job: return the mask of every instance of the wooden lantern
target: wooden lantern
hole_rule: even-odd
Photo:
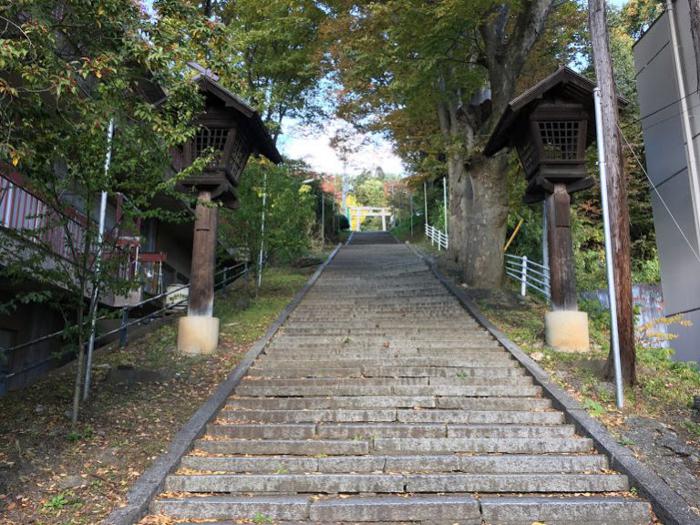
[[[217,76],[195,64],[191,64],[199,73],[196,79],[205,98],[205,111],[199,121],[200,125],[194,138],[183,146],[176,164],[176,169],[184,169],[202,155],[213,153],[213,159],[201,173],[190,176],[179,182],[180,189],[197,195],[188,308],[188,315],[180,320],[178,338],[178,348],[185,353],[206,353],[214,351],[218,343],[218,320],[213,317],[215,257],[218,214],[219,204],[233,209],[239,205],[235,189],[248,159],[251,154],[261,154],[278,164],[282,159],[257,112],[244,101],[218,83]]]
[[[504,148],[515,146],[528,183],[523,200],[529,204],[545,200],[548,231],[551,301],[555,310],[577,310],[577,305],[573,253],[570,226],[570,194],[591,187],[594,181],[586,173],[586,149],[594,139],[594,132],[593,83],[564,66],[510,102],[485,147],[485,155],[493,155]]]

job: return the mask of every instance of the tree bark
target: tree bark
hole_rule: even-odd
[[[470,286],[481,288],[496,288],[501,286],[503,275],[503,246],[506,230],[508,211],[508,195],[505,175],[507,168],[507,155],[499,155],[494,157],[473,156],[470,162],[470,176],[472,192],[467,218],[468,232],[464,256],[464,280]]]
[[[616,290],[618,325],[621,363],[623,379],[626,384],[632,385],[636,383],[634,325],[634,318],[632,294],[630,239],[630,224],[626,184],[618,123],[618,110],[617,97],[610,54],[605,0],[589,0],[589,19],[595,70],[602,101],[602,122],[609,202],[609,209],[612,243],[614,275]],[[614,375],[612,351],[608,358],[606,375],[610,380]]]

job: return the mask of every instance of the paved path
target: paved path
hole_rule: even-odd
[[[351,245],[343,248],[246,376],[206,434],[167,481],[166,493],[152,503],[152,512],[173,517],[177,523],[316,523],[533,524],[649,524],[649,505],[628,495],[628,479],[608,469],[607,459],[594,451],[591,440],[577,436],[527,373],[456,301],[411,251],[387,235],[356,234]]]

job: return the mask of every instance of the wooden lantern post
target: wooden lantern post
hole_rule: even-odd
[[[485,155],[493,155],[505,148],[516,147],[528,184],[523,198],[526,203],[545,202],[545,220],[549,259],[551,311],[545,315],[545,331],[548,344],[560,350],[583,351],[589,348],[587,314],[578,311],[575,272],[570,219],[571,194],[593,186],[593,180],[586,173],[586,148],[594,140],[595,118],[593,91],[596,85],[564,66],[510,102],[485,147]]]
[[[570,197],[565,184],[559,183],[553,185],[553,191],[545,196],[545,207],[547,215],[547,234],[551,265],[550,270],[550,296],[553,307],[557,310],[577,310],[577,305],[574,258],[570,225]]]
[[[200,191],[196,202],[192,261],[191,266],[191,282],[189,291],[188,316],[205,316],[209,317],[213,316],[214,291],[215,255],[218,214],[217,205],[212,202],[211,191]]]
[[[219,84],[217,76],[195,64],[191,64],[199,73],[197,80],[206,101],[205,111],[199,122],[200,126],[195,137],[182,148],[180,169],[192,164],[195,159],[203,155],[212,155],[213,159],[202,173],[190,176],[179,183],[180,190],[196,195],[195,218],[187,317],[180,318],[178,328],[178,351],[190,354],[212,353],[218,347],[219,320],[213,316],[214,302],[214,281],[216,262],[218,207],[224,206],[234,209],[239,206],[235,188],[248,159],[251,154],[262,154],[277,164],[282,160],[258,113],[242,100]]]

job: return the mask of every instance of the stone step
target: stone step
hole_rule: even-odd
[[[497,378],[522,376],[526,375],[525,369],[503,366],[490,366],[465,368],[449,367],[414,367],[392,366],[383,366],[385,367],[375,368],[365,367],[361,369],[362,375],[366,377],[452,377],[456,378],[471,377],[484,377]]]
[[[480,510],[478,502],[474,497],[466,495],[458,496],[413,496],[407,497],[389,496],[334,498],[318,500],[311,505],[309,518],[313,522],[343,522],[347,523],[424,521],[428,523],[458,523],[462,525],[480,525],[481,521]]]
[[[592,452],[592,441],[587,438],[463,438],[452,437],[448,438],[374,438],[373,443],[373,453],[388,455],[407,454],[474,453],[532,454]]]
[[[413,410],[397,409],[361,410],[304,409],[278,410],[231,410],[227,409],[220,412],[217,422],[301,423],[340,422],[382,422],[425,423],[495,424],[552,425],[564,423],[564,415],[557,411],[478,411],[456,410]]]
[[[250,376],[241,381],[241,385],[268,386],[272,387],[291,386],[344,386],[350,385],[359,386],[404,386],[418,385],[422,386],[433,385],[451,385],[455,386],[472,385],[493,385],[493,378],[472,375],[461,377],[422,377],[398,378],[392,377],[370,378],[363,377],[347,378],[338,377],[324,378],[271,378]],[[497,382],[501,385],[508,385],[517,386],[534,384],[531,376],[516,376],[514,377],[500,377]]]
[[[570,425],[541,426],[513,425],[469,425],[429,423],[333,423],[311,424],[307,423],[279,424],[268,424],[264,425],[239,423],[234,424],[216,423],[208,425],[208,436],[214,438],[223,437],[245,439],[339,439],[343,440],[391,437],[408,438],[438,438],[442,437],[469,438],[538,438],[569,437],[574,435],[574,428]]]
[[[327,455],[331,456],[360,455],[368,454],[370,450],[370,445],[368,441],[358,440],[296,440],[292,439],[264,440],[230,439],[226,440],[200,439],[195,442],[195,449],[210,454],[270,455],[284,455],[307,456]]]
[[[316,423],[321,422],[388,422],[397,420],[397,411],[393,409],[374,410],[324,409],[258,410],[234,410],[224,409],[219,415],[217,421],[228,422],[292,423],[312,422]]]
[[[309,514],[310,501],[308,497],[272,496],[242,496],[238,497],[226,496],[209,496],[205,497],[183,498],[169,498],[157,499],[152,502],[150,507],[151,513],[165,515],[179,519],[195,519],[202,520],[235,518],[240,519],[254,519],[260,516],[267,520],[305,520]]]
[[[523,368],[506,367],[456,368],[438,367],[411,367],[387,366],[375,369],[369,367],[345,368],[327,368],[305,367],[267,369],[254,366],[249,369],[247,377],[296,378],[366,377],[370,378],[391,377],[441,377],[461,379],[467,377],[485,377],[492,378],[521,377],[527,375]]]
[[[245,384],[236,388],[235,393],[240,396],[281,397],[314,397],[326,395],[338,397],[387,396],[448,396],[471,397],[494,397],[518,395],[529,397],[537,397],[541,392],[541,388],[537,386],[520,386],[514,389],[507,385],[474,385],[433,385],[364,386],[360,385],[314,386],[259,386],[251,384]]]
[[[152,505],[154,510],[171,515],[176,515],[178,519],[186,519],[196,513],[196,508],[208,516],[206,523],[210,525],[235,525],[241,523],[267,523],[279,525],[297,525],[309,523],[328,525],[355,523],[367,523],[373,525],[384,525],[400,523],[422,523],[434,525],[481,525],[481,517],[478,501],[471,496],[434,496],[418,495],[407,497],[386,495],[382,496],[347,496],[340,498],[320,498],[316,501],[309,499],[307,519],[296,519],[289,521],[288,515],[280,515],[279,511],[280,505],[270,502],[261,502],[259,498],[248,498],[251,503],[248,507],[244,498],[213,496],[201,498],[163,499]],[[195,521],[177,521],[174,525],[200,525],[202,520]],[[218,520],[235,514],[237,520]],[[294,498],[286,498],[288,502]],[[264,507],[267,512],[261,512]]]
[[[411,385],[429,385],[429,378],[270,378],[246,377],[241,381],[240,385],[273,386],[326,386],[330,385],[345,386],[349,385],[368,386],[388,386]]]
[[[629,488],[626,476],[611,474],[513,474],[416,474],[408,476],[400,474],[347,474],[310,473],[306,474],[221,474],[171,475],[166,479],[165,490],[170,492],[235,493],[273,493],[278,492],[334,494],[341,493],[448,493],[471,492],[487,493],[596,492],[625,491]]]
[[[442,358],[475,359],[484,361],[488,358],[502,361],[511,359],[511,355],[501,348],[497,347],[469,348],[425,348],[421,346],[410,347],[406,346],[386,346],[382,344],[377,344],[372,346],[356,345],[345,347],[341,345],[337,346],[326,346],[315,348],[304,347],[292,348],[276,345],[269,346],[264,354],[265,358],[298,359],[304,359],[308,361],[314,361],[318,359],[327,359],[334,357],[345,359],[383,359],[390,357],[399,359],[408,358],[435,357]]]
[[[268,397],[273,396],[286,397],[293,396],[312,397],[325,395],[338,397],[347,396],[458,396],[485,397],[507,397],[511,396],[526,397],[534,397],[541,394],[541,387],[532,385],[520,385],[515,388],[511,385],[418,385],[376,386],[350,385],[324,385],[316,386],[312,385],[268,386],[247,383],[236,386],[235,393],[241,396],[261,396]]]
[[[377,334],[374,330],[371,337],[364,333],[329,335],[302,335],[284,334],[274,339],[272,344],[278,347],[293,348],[297,347],[306,348],[311,348],[325,347],[330,345],[339,344],[349,348],[354,343],[367,347],[378,344],[382,345],[387,343],[391,346],[399,348],[403,345],[407,347],[415,346],[425,348],[450,348],[465,349],[474,348],[479,349],[490,346],[499,346],[497,342],[491,337],[479,334],[466,334],[455,337],[441,337],[436,341],[434,337],[417,335],[413,336],[400,333]]]
[[[494,355],[475,357],[470,359],[441,357],[396,357],[386,356],[382,359],[365,358],[351,359],[340,358],[336,359],[314,359],[308,364],[315,368],[355,368],[359,367],[368,368],[386,366],[429,367],[454,368],[482,368],[486,366],[508,366],[520,369],[518,362],[511,358],[509,354],[492,354]],[[257,368],[273,368],[278,369],[299,368],[300,362],[296,359],[284,359],[277,357],[265,356],[256,363]]]
[[[650,504],[637,499],[616,497],[571,497],[563,498],[529,497],[519,498],[497,497],[485,497],[480,500],[483,519],[486,523],[504,525],[531,525],[535,522],[562,525],[648,525],[652,522]]]
[[[271,473],[301,473],[324,472],[328,473],[359,472],[365,473],[378,472],[400,473],[423,472],[500,473],[546,473],[599,472],[607,467],[607,459],[601,455],[492,455],[470,456],[451,455],[393,456],[371,456],[309,457],[260,456],[254,457],[220,457],[186,456],[182,459],[181,468],[206,472]]]
[[[250,439],[202,439],[197,441],[196,448],[204,452],[214,454],[286,455],[352,455],[373,453],[379,455],[477,453],[530,454],[592,452],[592,440],[585,438],[370,438],[368,439],[338,440]]]
[[[332,398],[324,396],[314,397],[290,397],[286,398],[274,397],[257,397],[235,396],[230,398],[226,406],[226,410],[239,409],[279,410],[332,409],[357,409],[428,408],[435,408],[471,410],[502,410],[506,411],[521,410],[546,410],[551,408],[551,401],[545,398],[525,397],[476,398],[454,397],[414,396],[349,396]]]
[[[387,347],[383,345],[367,346],[357,346],[350,348],[344,348],[339,345],[314,348],[290,348],[278,346],[270,346],[257,362],[258,366],[266,365],[271,361],[281,361],[290,368],[298,368],[303,365],[307,367],[338,368],[345,366],[355,367],[360,366],[372,366],[383,361],[383,366],[422,366],[467,367],[499,367],[511,365],[518,366],[511,354],[499,348],[430,349],[419,347]],[[332,367],[331,361],[341,364]]]

